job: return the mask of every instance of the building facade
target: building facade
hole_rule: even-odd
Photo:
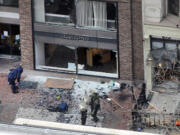
[[[114,78],[124,80],[143,80],[144,78],[142,30],[142,7],[141,0],[100,0],[102,1],[94,0],[20,0],[18,2],[19,18],[16,19],[20,27],[20,50],[22,65],[27,69],[36,70],[51,71],[84,75],[96,76]],[[3,6],[6,8],[9,6]]]
[[[179,5],[180,1],[178,0],[155,0],[147,1],[149,0],[144,0],[143,3],[143,11],[144,17],[143,22],[143,26],[144,36],[143,34],[144,42],[144,61],[145,79],[147,86],[148,90],[150,91],[157,86],[158,86],[164,82],[171,80],[178,79],[177,74],[173,71],[179,72],[178,68],[179,66],[179,58],[180,54],[179,49],[180,33],[179,29],[180,19],[179,15],[180,15]]]

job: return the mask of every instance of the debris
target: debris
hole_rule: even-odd
[[[58,109],[60,112],[64,112],[68,111],[68,106],[66,102],[60,102],[62,103],[58,105]]]
[[[127,84],[123,83],[121,83],[120,90],[124,90],[126,88]]]
[[[112,101],[121,108],[123,108],[115,99],[111,98]]]
[[[60,96],[59,94],[56,98],[56,100],[60,100]]]
[[[148,102],[148,104],[149,104],[151,108],[150,109],[152,108],[161,113],[163,112],[163,111],[154,106],[152,103]]]
[[[37,82],[27,81],[21,81],[19,85],[18,86],[19,88],[24,89],[36,89],[38,85],[38,83]]]
[[[180,126],[180,120],[177,120],[176,122],[176,126]]]
[[[113,88],[114,84],[114,81],[112,79],[109,83],[108,89],[109,88]]]

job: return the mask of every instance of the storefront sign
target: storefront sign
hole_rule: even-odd
[[[78,35],[74,35],[59,33],[53,33],[47,32],[35,31],[35,35],[40,36],[47,37],[58,38],[70,40],[74,40],[78,41],[79,40],[84,41],[88,41],[101,42],[110,43],[117,44],[117,40],[115,39],[111,39],[100,37],[94,37],[84,36]]]
[[[89,41],[89,37],[81,36],[77,35],[73,35],[63,34],[63,37],[62,38],[70,40],[78,40]]]

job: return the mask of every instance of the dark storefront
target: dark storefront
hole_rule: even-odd
[[[0,36],[1,34],[0,39],[0,55],[4,54],[9,55],[16,55],[20,56],[21,52],[20,54],[20,34],[19,25],[2,24],[0,24],[0,25]]]

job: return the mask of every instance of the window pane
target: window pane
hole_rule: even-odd
[[[5,6],[18,7],[18,0],[0,0],[0,6]]]
[[[116,16],[116,8],[115,4],[111,3],[101,2],[97,1],[79,0],[78,0],[76,4],[77,5],[76,7],[77,25],[81,27],[85,27],[101,29],[114,29],[116,28],[116,24],[115,20]]]
[[[177,47],[175,43],[167,43],[166,42],[165,47],[167,50],[172,50],[172,51],[177,49]]]
[[[51,70],[60,70],[74,71],[74,72],[76,71],[75,52],[75,48],[73,47],[68,46],[64,46],[52,44],[48,44],[40,43],[36,42],[35,44],[36,50],[36,64],[37,68],[45,68]]]
[[[45,0],[45,18],[46,22],[59,23],[70,24],[74,23],[74,15],[75,17],[74,12],[75,14],[74,7],[74,0]]]
[[[153,41],[152,44],[152,49],[158,49],[163,48],[163,44],[164,43],[160,42]]]
[[[79,74],[83,74],[101,76],[116,77],[118,76],[117,65],[117,52],[110,50],[101,49],[91,48],[79,48],[77,49],[78,57],[78,72]]]
[[[107,22],[108,20],[107,25],[108,29],[115,29],[116,27],[116,15],[117,17],[116,10],[116,4],[114,3],[107,3]]]
[[[170,7],[168,7],[169,13],[179,16],[179,0],[169,0],[168,2],[168,6]]]

